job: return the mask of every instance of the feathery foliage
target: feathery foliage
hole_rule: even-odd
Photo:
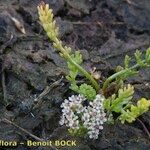
[[[83,95],[89,100],[93,100],[95,98],[96,94],[96,92],[94,88],[90,85],[85,84],[85,83],[80,85],[79,87],[77,84],[76,78],[79,72],[78,68],[71,63],[69,62],[67,62],[69,70],[69,74],[65,77],[70,81],[71,84],[70,89],[71,89],[76,92]],[[76,63],[80,65],[81,64],[83,60],[82,61],[82,56],[79,51],[76,51],[75,54],[73,54],[71,55],[72,61],[73,59]]]
[[[64,46],[62,42],[59,38],[59,31],[53,16],[52,9],[49,9],[49,5],[42,2],[38,7],[39,18],[43,27],[47,34],[50,40],[52,41],[53,45],[59,53],[61,57],[63,57],[66,61],[68,66],[69,72],[66,77],[70,84],[70,89],[83,96],[83,97],[75,100],[76,96],[72,96],[73,101],[75,101],[75,106],[79,105],[79,100],[86,99],[94,102],[95,103],[89,102],[90,106],[85,106],[86,109],[80,110],[79,111],[80,116],[70,120],[72,127],[76,120],[76,124],[79,124],[83,121],[79,119],[81,119],[84,111],[86,110],[84,121],[85,120],[88,122],[87,118],[91,117],[90,118],[92,122],[91,115],[98,114],[98,119],[93,122],[93,130],[90,134],[92,138],[95,133],[95,124],[102,121],[99,117],[103,117],[105,121],[102,124],[107,120],[107,122],[113,122],[115,117],[112,115],[116,112],[119,117],[115,120],[120,120],[122,124],[126,121],[130,123],[134,121],[138,117],[149,110],[150,104],[150,100],[146,100],[144,97],[137,102],[137,106],[133,105],[132,102],[134,91],[134,87],[129,84],[125,87],[124,80],[131,76],[138,74],[138,69],[143,68],[150,67],[150,48],[147,49],[144,57],[142,57],[142,53],[137,50],[135,54],[135,63],[132,67],[131,64],[132,58],[126,54],[124,62],[124,67],[118,66],[116,69],[116,73],[107,78],[103,85],[101,90],[97,81],[93,77],[90,73],[89,73],[81,66],[83,61],[82,56],[79,51],[75,51],[75,53],[72,53],[72,49],[70,47]],[[72,135],[77,135],[79,136],[87,133],[87,128],[82,124],[78,129],[70,128],[69,131]],[[85,83],[78,85],[77,77],[80,73],[85,76],[90,82],[90,84]],[[104,96],[106,91],[109,91],[109,87],[112,85],[117,85],[115,89],[109,96],[107,99]],[[73,108],[69,105],[73,105],[73,102],[70,103],[66,103],[62,104],[66,109]],[[107,119],[104,118],[106,117],[105,111],[108,114]],[[76,115],[78,112],[72,112],[72,114]],[[63,118],[64,123],[66,122],[65,118]],[[98,95],[100,91],[102,94]],[[80,106],[82,109],[82,102]],[[102,129],[104,126],[99,127]],[[65,114],[69,116],[69,113]],[[101,108],[103,111],[100,110],[100,106]],[[96,138],[99,136],[97,134]],[[92,113],[89,112],[92,110]]]
[[[131,105],[130,109],[123,110],[121,115],[119,117],[119,121],[120,119],[121,123],[124,123],[126,121],[129,123],[131,123],[136,120],[137,116],[138,117],[149,110],[150,106],[150,100],[144,99],[146,98],[142,98],[137,102],[137,106]]]
[[[131,102],[134,92],[134,87],[129,84],[128,85],[120,89],[119,88],[118,95],[114,94],[110,97],[104,101],[104,105],[105,109],[106,109],[112,112],[121,113],[124,108],[124,106],[130,105],[128,104]]]
[[[53,43],[54,46],[58,51],[61,57],[62,56],[67,61],[69,66],[72,67],[73,65],[75,69],[76,67],[74,74],[73,72],[74,70],[70,72],[73,73],[75,76],[77,71],[83,74],[91,83],[91,84],[95,89],[97,91],[99,90],[99,86],[97,82],[84,68],[80,66],[78,62],[78,57],[81,61],[81,58],[79,58],[81,55],[79,53],[71,54],[71,48],[66,46],[63,46],[62,41],[59,39],[58,28],[56,25],[56,23],[53,17],[52,9],[49,8],[49,5],[42,2],[38,7],[39,18],[43,27],[47,34],[49,38]]]
[[[117,72],[111,76],[107,78],[103,85],[103,91],[107,90],[106,89],[113,80],[116,79],[117,84],[121,79],[123,81],[124,80],[131,76],[132,76],[138,73],[138,69],[141,68],[143,68],[150,67],[150,49],[149,47],[146,51],[145,57],[142,60],[142,54],[141,52],[137,50],[135,54],[135,56],[136,64],[130,67],[131,57],[130,58],[127,54],[125,57],[124,65],[124,69],[123,67],[119,67],[119,69],[117,69]]]

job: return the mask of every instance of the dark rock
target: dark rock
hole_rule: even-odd
[[[130,55],[130,56],[134,54],[135,52],[139,47],[145,47],[145,50],[144,48],[140,51],[146,51],[150,43],[149,36],[145,35],[142,36],[137,37],[133,37],[129,39],[129,40],[125,42],[119,39],[116,39],[113,35],[99,50],[99,55],[104,59],[108,61],[112,66],[123,65],[123,61],[126,54]]]
[[[85,14],[89,14],[90,10],[92,7],[92,3],[90,1],[84,0],[80,1],[82,0],[64,0],[66,1],[68,5],[81,12]]]
[[[0,136],[2,140],[11,141],[17,141],[15,142],[19,141],[19,135],[13,133],[15,132],[14,129],[15,131],[14,127],[13,129],[11,125],[6,123],[0,122]]]
[[[73,8],[71,9],[69,9],[68,15],[70,16],[81,17],[82,15],[83,14],[79,11]]]
[[[15,119],[16,124],[23,126],[21,127],[27,129],[29,131],[30,130],[31,131],[35,129],[35,128],[39,126],[39,124],[43,121],[38,117],[40,116],[34,116],[34,117],[30,114],[24,117],[17,117],[16,121]]]
[[[128,27],[129,28],[139,31],[150,31],[150,15],[149,17],[150,9],[150,1],[148,0],[144,0],[142,1],[138,0],[134,0],[127,2],[129,1],[119,0],[107,0],[107,5],[111,7],[116,10],[118,14],[122,16],[124,20]]]
[[[61,18],[56,18],[56,23],[57,21],[56,25],[57,24],[59,28],[59,30],[60,34],[59,32],[60,37],[62,37],[66,35],[71,33],[73,30],[73,26],[71,22],[65,20],[61,20]]]
[[[25,99],[20,103],[18,107],[19,113],[19,115],[25,115],[26,114],[27,116],[28,112],[29,114],[32,108],[34,103],[34,99],[32,98],[28,99]]]
[[[108,149],[114,149],[125,150],[128,146],[132,149],[134,149],[135,145],[134,144],[132,145],[129,143],[136,143],[138,139],[138,144],[141,145],[143,145],[145,148],[149,146],[149,144],[145,142],[144,143],[144,138],[146,135],[142,133],[144,132],[140,130],[129,125],[117,124],[116,125],[109,127],[111,126],[105,127],[105,128],[103,132],[103,136],[108,143],[109,147]],[[100,146],[104,144],[99,143],[99,147]],[[138,145],[137,148],[138,150]]]
[[[41,107],[44,109],[42,109],[40,114],[43,118],[45,123],[45,128],[48,132],[49,134],[52,133],[55,128],[57,128],[60,118],[59,116],[60,114],[58,109],[50,109],[46,107],[46,104],[45,107]]]
[[[25,10],[25,8],[21,6],[20,6],[18,10],[17,11],[21,14],[24,19],[24,21],[30,25],[32,25],[32,24],[34,21],[31,13],[30,12],[30,11]]]
[[[59,128],[55,129],[51,135],[51,139],[54,140],[52,139],[56,140],[61,139],[66,140],[70,139],[68,140],[76,141],[77,146],[76,144],[76,146],[68,147],[67,146],[59,148],[62,150],[91,150],[89,146],[88,147],[88,143],[87,145],[84,140],[76,137],[71,137],[73,136],[69,135],[67,130],[66,127],[62,126],[63,127],[57,127]],[[62,134],[59,134],[60,133]]]
[[[6,56],[5,61],[4,65],[6,70],[7,68],[8,72],[9,70],[14,71],[15,74],[21,79],[25,82],[27,83],[36,89],[40,90],[44,89],[44,88],[46,84],[46,79],[45,75],[41,72],[40,71],[38,66],[31,63],[22,58],[21,60],[17,55],[13,54],[15,53],[10,53]]]
[[[30,14],[31,17],[32,15],[32,20],[35,20],[36,17],[36,20],[38,15],[37,12],[37,6],[40,4],[41,0],[31,0],[33,1],[27,0],[20,0],[19,3],[21,11],[25,16],[26,18],[27,16],[25,15]],[[64,1],[62,0],[45,0],[44,2],[50,5],[50,8],[52,8],[54,12],[54,14],[58,14],[56,13],[61,10],[64,4]],[[28,12],[27,13],[27,14],[24,13]]]
[[[62,7],[63,9],[64,4],[64,0],[47,0],[44,2],[47,2],[53,10],[54,14],[57,14],[57,12],[61,11]]]
[[[1,101],[0,110],[0,117],[6,117],[33,134],[41,138],[52,140],[77,140],[77,147],[61,147],[61,149],[67,150],[116,150],[114,149],[123,150],[129,149],[134,150],[149,149],[149,141],[147,136],[139,122],[137,121],[131,124],[125,124],[105,125],[97,140],[93,140],[84,138],[74,137],[69,134],[66,127],[60,127],[59,122],[61,114],[61,110],[60,106],[65,98],[75,93],[69,89],[69,82],[64,78],[60,85],[52,89],[48,94],[43,97],[41,105],[37,109],[33,110],[35,96],[40,95],[46,86],[50,85],[61,77],[66,75],[67,71],[65,60],[59,56],[52,46],[39,22],[37,11],[37,6],[41,0],[16,0],[8,1],[0,1],[0,32],[0,44],[7,43],[12,33],[16,40],[7,48],[0,62],[4,66],[5,76],[6,96],[8,102],[7,106],[2,106],[3,94],[3,90],[0,84],[0,97]],[[123,65],[124,56],[127,54],[133,56],[136,49],[140,49],[141,52],[145,52],[146,48],[150,45],[150,39],[146,32],[149,30],[149,8],[149,4],[148,0],[141,1],[137,0],[120,1],[108,0],[82,0],[45,0],[53,9],[58,22],[57,23],[60,29],[60,35],[67,44],[75,50],[80,49],[84,60],[83,66],[89,71],[94,67],[101,72],[102,80],[114,72],[116,65]],[[127,81],[135,85],[135,93],[134,100],[144,97],[149,98],[149,69],[143,69],[138,76]],[[27,134],[8,124],[0,122],[0,139],[14,140],[19,142],[29,139],[33,139]],[[8,13],[23,23],[27,32],[24,36],[17,31]],[[149,118],[150,113],[148,112],[139,117],[148,129],[150,124]],[[29,147],[17,146],[16,150],[21,150],[29,149]],[[48,147],[35,147],[36,150],[52,149]],[[139,21],[137,17],[139,15]]]
[[[83,60],[88,60],[89,58],[89,54],[87,50],[80,50],[81,53],[83,57]]]
[[[9,75],[6,82],[7,89],[5,90],[7,90],[7,94],[8,98],[7,100],[10,104],[14,104],[15,102],[15,106],[30,96],[30,91],[28,91],[28,87],[27,87],[26,83],[23,82],[14,76],[13,75]],[[16,92],[17,90],[17,94]]]
[[[7,24],[4,18],[5,17],[0,15],[0,43],[4,43],[5,40],[6,42],[7,34]]]
[[[37,7],[40,3],[42,1],[38,0],[34,0],[32,1],[26,0],[28,1],[24,0],[20,0],[19,3],[19,9],[18,7],[17,12],[22,16],[24,20],[31,28],[27,27],[27,28],[29,31],[28,30],[28,34],[33,34],[32,31],[36,33],[38,33],[43,30],[43,29],[39,23],[39,19],[37,11]],[[55,1],[57,0],[46,0],[45,3],[48,3],[53,10],[53,13],[56,14],[57,14],[57,12],[61,10],[64,4],[63,0]]]
[[[144,97],[148,99],[150,97],[150,93],[147,91],[150,91],[150,85],[147,83],[141,82],[143,83],[137,84],[134,85],[135,89],[135,96],[136,94],[135,99],[141,99],[139,98],[143,97],[144,94]]]

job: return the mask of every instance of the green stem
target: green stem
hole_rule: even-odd
[[[100,88],[98,84],[94,78],[82,67],[76,63],[76,62],[71,59],[70,54],[68,57],[68,61],[74,65],[74,67],[75,65],[77,69],[78,67],[78,69],[86,78],[90,80],[91,84],[92,84],[96,91],[98,91]]]
[[[91,84],[92,84],[96,91],[98,91],[100,87],[99,86],[95,79],[83,68],[79,65],[73,60],[72,59],[68,51],[64,46],[63,48],[62,42],[57,38],[58,34],[58,30],[56,26],[55,25],[55,21],[53,20],[53,16],[52,11],[46,9],[45,4],[43,7],[42,5],[40,6],[44,8],[39,8],[39,16],[44,29],[46,32],[51,41],[53,41],[53,43],[56,47],[54,48],[57,48],[62,54],[65,59],[66,59],[75,66],[76,66],[76,67],[86,78],[90,80]],[[43,15],[44,14],[46,15]]]
[[[120,76],[124,74],[129,70],[132,70],[137,68],[141,66],[138,64],[137,64],[131,67],[120,71],[114,74],[108,78],[107,79],[104,83],[103,85],[103,89],[102,87],[103,91],[105,91],[108,86],[109,85],[111,81]],[[143,62],[145,62],[144,60]]]
[[[81,72],[88,80],[89,78],[89,80],[94,88],[95,88],[96,91],[99,91],[100,88],[98,83],[97,82],[84,68],[79,65],[73,60],[69,54],[62,45],[60,45],[61,44],[57,42],[60,40],[56,39],[54,42],[57,44],[55,45],[59,44],[59,48],[60,51],[63,55],[65,59],[66,59],[71,63],[77,68],[78,68],[79,72]]]

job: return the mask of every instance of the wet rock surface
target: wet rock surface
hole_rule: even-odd
[[[66,64],[53,48],[46,35],[39,23],[37,11],[38,0],[29,1],[26,0],[0,1],[0,46],[1,50],[0,65],[1,80],[0,93],[0,119],[5,117],[14,122],[31,133],[41,138],[53,140],[66,139],[78,140],[78,147],[66,147],[60,149],[75,150],[124,150],[128,149],[145,150],[150,149],[150,143],[147,135],[138,121],[132,124],[108,126],[105,127],[98,140],[94,141],[72,137],[68,133],[66,127],[60,127],[59,122],[61,112],[60,105],[64,99],[71,95],[68,83],[64,77],[61,83],[51,90],[43,99],[40,107],[33,109],[37,102],[35,100],[45,89],[48,86],[67,74],[67,69]],[[102,79],[110,75],[114,70],[116,65],[122,65],[125,54],[132,56],[137,49],[143,51],[150,46],[150,23],[149,16],[150,0],[135,0],[131,1],[119,0],[86,0],[56,0],[46,0],[53,9],[59,26],[61,39],[68,45],[74,49],[80,49],[84,59],[84,67],[90,71],[94,66],[101,73]],[[135,85],[135,99],[142,97],[150,98],[150,72],[147,68],[140,71],[139,75],[126,81]],[[20,141],[24,141],[32,138],[27,134],[7,123],[0,122],[0,139]],[[24,35],[17,30],[10,17],[9,14],[22,22],[27,33]],[[150,124],[150,113],[148,112],[140,118],[149,130]],[[20,145],[15,149],[29,149]],[[49,148],[34,147],[38,150],[45,149],[53,149]]]

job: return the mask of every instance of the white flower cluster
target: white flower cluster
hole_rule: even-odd
[[[69,100],[66,99],[62,104],[61,107],[63,108],[62,110],[63,114],[61,119],[60,121],[60,125],[61,125],[65,124],[66,126],[71,128],[74,129],[79,129],[79,117],[78,115],[83,111],[84,107],[83,108],[82,103],[85,99],[84,97],[80,95],[78,96],[71,95],[73,96],[69,97]]]
[[[76,96],[74,95],[65,100],[64,103],[62,103],[61,107],[63,108],[62,111],[63,113],[60,122],[61,125],[65,125],[64,124],[68,127],[72,129],[79,129],[80,127],[80,125],[82,125],[86,128],[88,132],[87,133],[90,139],[97,139],[100,131],[101,130],[103,129],[103,123],[107,121],[103,106],[104,97],[102,95],[98,94],[95,99],[91,102],[89,102],[89,106],[83,106],[83,103],[86,99],[81,95]]]

